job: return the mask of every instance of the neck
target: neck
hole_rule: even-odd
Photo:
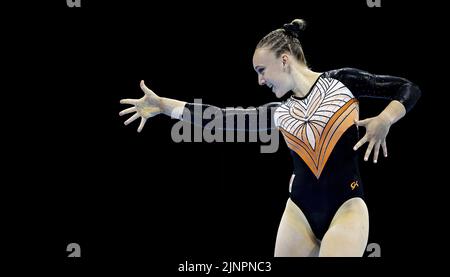
[[[322,73],[314,72],[304,65],[300,64],[294,64],[291,68],[291,72],[293,79],[294,87],[292,90],[295,96],[302,98],[306,96],[321,74]]]

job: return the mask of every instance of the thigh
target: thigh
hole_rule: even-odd
[[[275,257],[300,257],[317,256],[319,248],[318,242],[314,235],[306,218],[298,206],[289,198],[279,226],[275,248]]]
[[[368,241],[369,225],[368,209],[364,201],[360,198],[352,198],[343,203],[336,213],[332,221],[328,230],[325,234],[322,240],[320,249],[319,256],[336,256],[343,257],[347,256],[352,257],[361,257],[363,254]]]

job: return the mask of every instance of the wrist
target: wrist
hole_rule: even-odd
[[[380,118],[387,121],[388,123],[392,125],[393,124],[402,118],[405,114],[405,109],[403,105],[399,102],[394,100],[379,114]]]
[[[392,125],[395,121],[393,116],[387,112],[385,111],[381,112],[378,116],[379,120],[380,119],[387,124]]]
[[[161,110],[162,113],[172,118],[177,119],[181,119],[182,117],[183,110],[186,103],[186,102],[181,101],[173,99],[160,97],[159,102],[159,106]]]
[[[166,115],[170,116],[170,111],[171,113],[169,106],[167,102],[167,98],[161,97],[159,97],[158,102],[158,104],[160,108],[162,113]]]

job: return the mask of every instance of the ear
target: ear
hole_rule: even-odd
[[[281,58],[283,65],[283,67],[287,65],[285,64],[287,64],[289,60],[289,56],[287,54],[283,54],[282,53]]]

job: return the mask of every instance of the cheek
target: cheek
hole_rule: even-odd
[[[290,79],[288,75],[286,74],[279,74],[278,78],[277,79],[277,85],[284,88],[289,87],[290,81]]]
[[[272,83],[277,85],[278,86],[283,85],[284,82],[285,84],[284,77],[280,74],[274,74],[270,76],[271,78],[269,79],[273,82]]]

